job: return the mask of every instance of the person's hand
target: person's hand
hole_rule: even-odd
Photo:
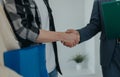
[[[63,37],[63,39],[61,41],[64,45],[68,47],[72,47],[76,45],[76,41],[77,42],[79,38],[73,33],[68,33],[64,32]]]
[[[62,41],[63,44],[68,47],[73,47],[78,44],[80,40],[80,36],[78,31],[71,29],[69,29],[65,32],[68,34],[69,34],[68,40],[69,38],[73,38],[71,41],[65,42]]]

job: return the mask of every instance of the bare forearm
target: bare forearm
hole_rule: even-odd
[[[65,40],[65,37],[63,36],[67,35],[63,32],[56,32],[52,31],[40,30],[40,33],[36,41],[38,42],[36,43],[44,43],[42,42],[46,43],[44,42],[50,42],[61,41]]]

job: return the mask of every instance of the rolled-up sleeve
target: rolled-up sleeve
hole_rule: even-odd
[[[20,5],[21,4],[17,4],[16,5],[15,0],[6,0],[5,5],[4,3],[6,11],[8,15],[13,27],[14,27],[14,31],[15,31],[17,35],[23,39],[29,40],[30,41],[35,42],[39,34],[39,29],[38,25],[33,18],[31,22],[28,22],[28,18],[27,18],[24,6]]]

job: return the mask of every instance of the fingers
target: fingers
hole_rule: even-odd
[[[63,45],[64,45],[68,47],[72,47],[76,46],[79,42],[80,40],[80,36],[78,31],[71,29],[70,29],[66,31],[67,37],[67,41],[65,41],[63,42],[62,40]]]
[[[69,29],[65,32],[68,33],[73,33],[75,31],[73,29]]]
[[[65,42],[64,45],[71,48],[72,47],[76,46],[78,44],[74,43]]]
[[[65,32],[68,33],[74,33],[79,35],[79,32],[73,29],[69,29]]]

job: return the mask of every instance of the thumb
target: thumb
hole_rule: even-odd
[[[68,33],[73,33],[74,31],[74,29],[69,29],[65,32]]]

